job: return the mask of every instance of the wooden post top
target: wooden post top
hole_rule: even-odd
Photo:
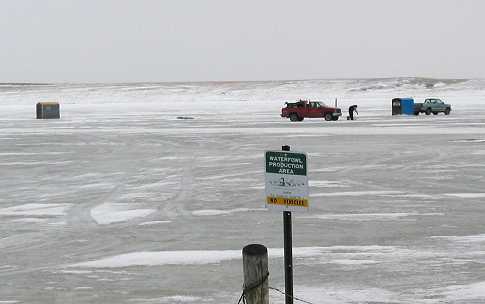
[[[252,255],[250,256],[258,255],[262,255],[267,254],[267,249],[264,245],[258,244],[252,244],[245,246],[243,249],[243,255]]]

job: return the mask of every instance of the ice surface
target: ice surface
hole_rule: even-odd
[[[269,248],[270,285],[284,287],[281,213],[264,211],[264,152],[290,145],[292,150],[309,153],[310,211],[292,213],[293,227],[295,294],[316,303],[458,303],[483,303],[484,227],[483,183],[485,164],[485,81],[411,78],[204,83],[0,85],[0,251],[0,301],[27,303],[236,303],[242,288],[241,250],[246,244],[261,243]],[[348,105],[359,104],[357,121],[308,119],[294,124],[279,116],[282,103],[302,98],[318,99],[332,105],[336,96],[344,114]],[[391,116],[391,98],[409,96],[420,102],[427,97],[439,97],[453,105],[451,115]],[[35,120],[35,104],[42,99],[61,102],[61,120]],[[271,291],[271,303],[285,303],[281,294]],[[176,119],[180,116],[195,118],[190,120]]]

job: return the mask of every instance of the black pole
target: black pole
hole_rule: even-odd
[[[284,257],[285,279],[285,293],[286,295],[285,300],[285,304],[293,304],[293,277],[292,254],[292,230],[291,211],[283,211],[284,237]],[[283,151],[290,151],[290,146],[286,145],[281,147]]]

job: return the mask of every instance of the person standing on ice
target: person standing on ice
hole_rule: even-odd
[[[354,120],[354,115],[353,117],[354,110],[355,112],[358,116],[357,105],[353,105],[349,107],[349,118],[350,120]]]

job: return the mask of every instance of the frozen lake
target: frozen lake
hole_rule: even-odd
[[[485,91],[472,82],[455,84],[436,82],[433,88],[413,83],[397,86],[384,83],[337,82],[253,83],[147,85],[70,85],[31,87],[0,87],[0,295],[0,303],[235,303],[241,293],[242,275],[241,249],[249,243],[261,243],[269,248],[270,286],[284,289],[282,213],[264,209],[264,150],[277,150],[287,143],[294,150],[309,153],[310,212],[293,212],[294,294],[315,303],[485,303],[485,102]],[[284,101],[300,97],[327,96],[330,104],[336,94],[343,108],[354,103],[359,105],[358,121],[327,122],[316,119],[293,123],[278,116]],[[451,116],[391,116],[390,101],[393,97],[410,95],[417,90],[419,96],[436,95],[453,104]],[[61,120],[34,120],[35,103],[45,98],[61,101]],[[284,303],[284,297],[271,290],[271,303]],[[181,120],[176,116],[189,116],[195,119]]]

